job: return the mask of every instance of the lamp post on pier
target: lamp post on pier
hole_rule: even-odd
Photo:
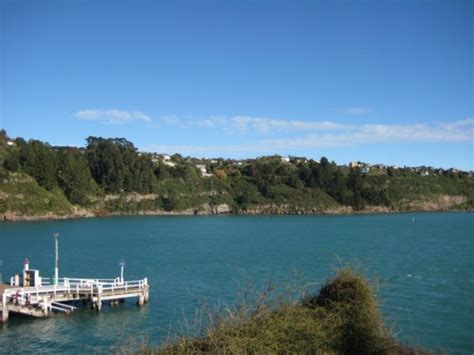
[[[124,282],[124,275],[123,277],[124,273],[125,261],[126,260],[122,259],[119,264],[120,268],[121,268],[121,272],[120,281],[123,285]]]
[[[58,241],[59,233],[54,233],[53,235],[55,242],[55,272],[53,282],[54,286],[58,284],[59,272],[58,261],[59,257],[58,252]]]

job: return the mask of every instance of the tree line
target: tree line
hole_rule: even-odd
[[[0,145],[4,151],[3,168],[11,172],[23,172],[33,177],[46,190],[61,189],[72,204],[87,206],[107,194],[116,194],[136,192],[141,194],[156,193],[159,197],[154,207],[172,210],[188,207],[194,203],[203,202],[217,203],[227,202],[238,208],[267,203],[284,204],[298,198],[303,201],[308,193],[318,191],[328,195],[339,204],[350,206],[357,210],[362,209],[367,205],[391,206],[395,198],[399,198],[404,192],[396,191],[386,182],[395,178],[393,171],[383,177],[364,175],[359,168],[348,168],[338,166],[324,157],[319,160],[293,159],[289,162],[283,162],[279,156],[264,157],[238,164],[234,161],[222,159],[200,162],[205,164],[208,171],[212,173],[212,177],[203,177],[195,165],[197,159],[185,158],[176,153],[172,158],[174,167],[152,159],[152,155],[139,153],[133,143],[123,138],[111,138],[87,137],[85,148],[65,147],[54,147],[38,140],[15,139],[10,147],[6,145],[7,137],[4,131],[0,136]],[[201,196],[207,196],[205,200]]]

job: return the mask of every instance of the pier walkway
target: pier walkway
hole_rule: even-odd
[[[149,295],[149,287],[147,277],[141,280],[131,281],[122,281],[121,278],[111,279],[103,279],[59,278],[57,284],[53,285],[45,284],[41,283],[41,285],[28,287],[22,286],[0,285],[0,303],[1,321],[7,321],[10,312],[18,313],[28,315],[35,317],[47,317],[53,312],[57,312],[70,313],[77,308],[69,304],[75,301],[82,301],[83,304],[88,304],[100,311],[102,307],[103,302],[108,301],[112,303],[119,302],[127,298],[137,298],[137,304],[142,305],[148,301]]]

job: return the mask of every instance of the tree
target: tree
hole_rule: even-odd
[[[87,144],[88,142],[86,155],[92,175],[97,184],[107,192],[118,193],[122,191],[133,192],[151,192],[155,185],[156,181],[153,164],[150,158],[145,156],[139,156],[136,149],[132,143],[123,138],[118,138],[108,139],[93,137],[87,137]]]
[[[23,171],[35,178],[38,184],[50,190],[57,186],[56,180],[57,164],[57,157],[55,152],[47,143],[43,143],[37,140],[30,140],[28,143],[24,142],[20,145],[20,164]]]
[[[5,129],[1,129],[0,132],[0,146],[5,146],[7,145],[8,137],[7,133],[6,133]]]
[[[63,150],[58,153],[58,167],[57,178],[59,187],[64,191],[70,202],[75,204],[86,205],[90,202],[90,198],[95,195],[99,194],[99,190],[96,183],[93,179],[89,169],[87,160],[81,152],[76,148],[70,148],[72,149]]]
[[[362,197],[363,189],[363,177],[360,168],[351,168],[348,178],[348,187],[352,192],[352,205],[355,209],[359,210],[364,207],[364,201]]]
[[[12,149],[14,150],[10,150],[7,152],[7,156],[4,161],[3,164],[6,169],[13,172],[17,172],[19,170],[20,166],[20,155],[17,149]]]

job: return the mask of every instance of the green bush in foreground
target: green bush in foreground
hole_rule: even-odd
[[[159,354],[275,354],[312,353],[331,354],[420,354],[424,351],[404,346],[392,337],[383,323],[376,298],[372,287],[362,275],[349,269],[342,269],[320,289],[319,294],[308,296],[293,304],[283,303],[276,307],[265,307],[260,304],[248,313],[249,309],[239,309],[213,318],[222,320],[213,323],[201,337],[182,337],[175,342],[156,349],[142,349],[142,353]]]

